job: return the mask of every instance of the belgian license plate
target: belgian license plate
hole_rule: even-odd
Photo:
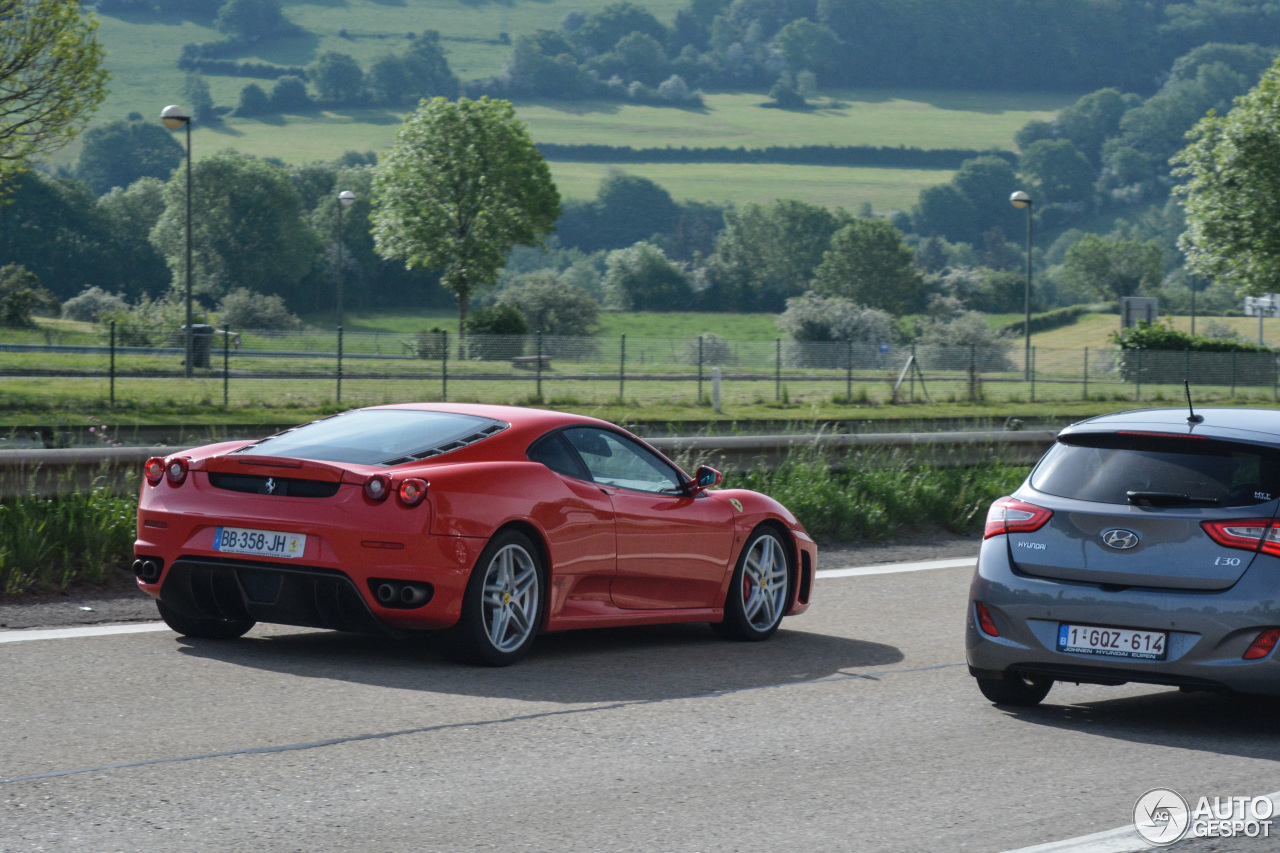
[[[265,530],[259,530],[228,527],[215,528],[214,549],[223,552],[285,558],[296,558],[303,555],[307,535]]]
[[[1061,623],[1059,628],[1057,646],[1058,651],[1107,657],[1154,660],[1163,660],[1166,656],[1168,635],[1162,632],[1080,625]]]

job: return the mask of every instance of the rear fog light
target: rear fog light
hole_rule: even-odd
[[[999,633],[992,617],[986,605],[980,602],[975,602],[975,608],[979,625],[982,631],[989,636],[998,637]]]
[[[1272,652],[1280,638],[1280,628],[1271,628],[1260,633],[1245,652],[1243,656],[1244,660],[1255,660],[1267,657]]]

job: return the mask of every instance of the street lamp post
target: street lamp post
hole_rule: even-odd
[[[192,260],[192,178],[191,155],[191,117],[181,106],[171,105],[164,108],[161,114],[161,120],[168,129],[173,130],[186,126],[186,229],[185,269],[185,374],[189,379],[193,374]]]
[[[1015,208],[1026,209],[1027,234],[1026,241],[1026,278],[1024,307],[1025,311],[1024,330],[1024,369],[1025,377],[1029,382],[1030,376],[1030,333],[1032,265],[1032,199],[1028,194],[1022,191],[1015,191],[1010,197],[1010,202]]]
[[[345,270],[342,234],[342,219],[343,209],[351,206],[356,200],[355,194],[347,189],[338,194],[339,203],[337,211],[338,215],[337,236],[338,260],[337,301],[337,316],[339,329],[343,326],[343,288],[345,277]]]

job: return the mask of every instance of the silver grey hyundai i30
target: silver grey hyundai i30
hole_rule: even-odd
[[[1103,684],[1141,682],[1195,689],[1280,694],[1280,664],[1275,654],[1280,625],[1280,411],[1182,408],[1129,411],[1095,418],[1067,427],[1017,491],[991,505],[969,602],[966,635],[968,664],[983,694],[996,704],[1035,705],[1047,695],[1054,681]]]

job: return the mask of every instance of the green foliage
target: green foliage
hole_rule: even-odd
[[[0,0],[0,193],[6,190],[13,174],[25,168],[28,162],[61,147],[79,132],[106,95],[107,72],[103,66],[104,52],[96,37],[96,21],[74,0]]]
[[[84,322],[97,322],[106,315],[129,311],[129,307],[122,294],[109,293],[96,286],[90,286],[62,305],[62,318]]]
[[[207,81],[200,72],[187,73],[184,81],[183,92],[184,97],[190,106],[191,114],[195,121],[201,123],[217,122],[219,117],[216,111]]]
[[[1025,180],[1029,181],[1032,197],[1047,204],[1069,204],[1086,202],[1092,197],[1097,171],[1085,156],[1069,140],[1043,140],[1033,143],[1024,150],[1019,160],[1019,171]]]
[[[567,204],[555,228],[562,244],[575,247],[587,252],[626,247],[660,234],[669,233],[676,225],[682,211],[668,191],[650,179],[618,172],[608,176],[600,185],[594,202]]]
[[[914,267],[912,251],[903,241],[901,232],[885,220],[860,218],[845,226],[831,237],[831,246],[814,274],[813,289],[821,295],[844,297],[858,304],[883,310],[893,314],[904,314],[914,311],[922,282],[920,272]]]
[[[369,88],[376,102],[391,105],[415,103],[422,98],[440,96],[451,99],[457,97],[460,88],[458,80],[450,68],[444,53],[439,32],[428,30],[413,39],[408,51],[401,56],[383,56],[372,64],[368,77]]]
[[[236,330],[294,330],[302,328],[302,321],[288,310],[283,299],[278,295],[256,293],[246,288],[236,288],[229,291],[220,302],[217,309],[218,319],[222,326]]]
[[[279,0],[227,0],[218,13],[215,24],[218,30],[233,38],[245,41],[251,41],[287,30],[291,26],[283,14]]]
[[[30,496],[9,499],[0,506],[0,595],[19,595],[30,592],[63,590],[75,583],[87,582],[100,584],[124,576],[123,570],[131,554],[136,531],[137,499],[135,495],[120,495],[98,487],[83,492],[77,489],[49,499]]]
[[[217,299],[234,287],[246,287],[259,293],[289,292],[310,270],[317,256],[318,240],[304,220],[302,201],[285,168],[228,150],[196,161],[193,176],[195,204],[192,209],[193,291]],[[185,168],[176,172],[164,190],[165,209],[151,234],[152,242],[168,262],[176,286],[183,290],[185,277],[186,180]]]
[[[1075,324],[1083,314],[1094,312],[1098,306],[1092,305],[1075,305],[1040,313],[1032,314],[1030,327],[1033,334],[1040,332],[1047,331]],[[1024,335],[1025,320],[1020,320],[1000,327],[1001,333],[1017,336]]]
[[[1188,228],[1179,241],[1192,271],[1211,278],[1221,278],[1240,283],[1248,293],[1258,294],[1280,290],[1280,152],[1280,64],[1272,65],[1255,88],[1238,100],[1227,116],[1209,115],[1199,121],[1189,135],[1191,143],[1175,157],[1176,175],[1185,181],[1174,190],[1184,201]]]
[[[377,166],[373,186],[373,233],[379,254],[403,261],[409,268],[442,270],[441,285],[458,297],[460,326],[465,320],[469,298],[476,290],[494,282],[507,254],[514,245],[537,245],[549,233],[560,214],[559,198],[548,167],[508,101],[434,98],[423,102],[398,132],[395,145]]]
[[[523,336],[529,333],[527,322],[519,309],[512,305],[498,303],[478,309],[465,319],[463,327],[467,337],[465,342],[466,352],[471,359],[486,361],[504,360],[522,355],[524,350]]]
[[[786,504],[810,533],[825,540],[844,541],[886,539],[907,531],[920,532],[920,525],[933,524],[957,533],[977,533],[982,527],[989,502],[1013,491],[1027,476],[1028,468],[991,463],[972,467],[938,467],[917,464],[908,456],[894,457],[872,465],[859,458],[850,458],[837,468],[811,454],[797,452],[775,470],[759,468],[742,472],[731,471],[726,474],[726,487],[756,489]]]
[[[0,268],[0,326],[22,328],[30,328],[35,325],[31,315],[37,306],[38,298],[37,294],[40,284],[38,277],[21,265],[8,264]]]
[[[257,83],[250,83],[241,90],[238,104],[234,115],[250,117],[268,114],[271,110],[271,98]]]
[[[294,113],[306,111],[314,105],[307,91],[305,81],[300,77],[292,75],[287,75],[279,78],[273,86],[270,96],[270,104],[272,111],[279,113]]]
[[[1272,353],[1273,349],[1227,338],[1202,335],[1194,335],[1176,330],[1168,322],[1151,324],[1141,320],[1136,327],[1127,330],[1124,336],[1112,331],[1111,342],[1123,350],[1144,350],[1167,351]]]
[[[612,50],[620,39],[634,32],[646,35],[660,43],[666,40],[666,29],[651,13],[636,4],[623,0],[609,5],[602,10],[589,15],[569,36],[576,46],[588,48],[596,54],[603,54]]]
[[[320,100],[327,103],[338,105],[357,103],[365,95],[365,75],[358,62],[349,55],[330,51],[321,54],[314,65],[310,69],[310,78],[313,82]]]
[[[649,243],[641,242],[631,247],[610,252],[607,257],[604,284],[612,305],[623,310],[650,311],[673,311],[688,310],[692,301],[692,282],[687,269],[681,264],[671,261],[660,248]]]
[[[120,120],[98,125],[88,130],[83,136],[80,153],[75,170],[76,177],[88,184],[100,196],[115,187],[128,187],[140,178],[147,177],[167,180],[184,158],[184,148],[160,123],[141,120]]]
[[[793,72],[808,71],[823,75],[837,69],[841,59],[839,55],[840,40],[828,26],[814,23],[807,18],[799,18],[787,24],[774,36],[773,45],[782,55]]]
[[[1071,284],[1105,299],[1118,298],[1152,290],[1158,286],[1163,276],[1163,261],[1159,245],[1153,241],[1126,240],[1109,238],[1087,233],[1067,250],[1062,266],[1064,278]]]
[[[567,282],[553,271],[545,270],[524,275],[502,290],[498,296],[499,303],[514,306],[521,312],[530,329],[557,336],[586,336],[594,334],[598,327],[599,305],[586,291]]]

